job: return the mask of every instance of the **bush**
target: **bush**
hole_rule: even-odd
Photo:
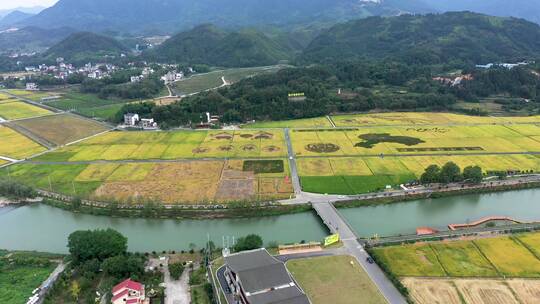
[[[259,235],[251,234],[244,237],[239,238],[237,243],[234,247],[234,250],[237,252],[256,249],[262,247],[263,245],[263,241],[262,239]]]
[[[37,195],[36,191],[32,188],[23,184],[14,181],[8,180],[0,180],[0,196],[5,196],[11,198],[35,198]]]
[[[169,269],[171,277],[175,280],[179,280],[181,276],[184,271],[184,266],[181,264],[183,263],[174,263],[169,265]]]

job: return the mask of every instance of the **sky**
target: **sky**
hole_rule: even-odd
[[[59,0],[0,0],[0,9],[10,9],[18,7],[23,7],[42,6],[47,7],[51,6]]]

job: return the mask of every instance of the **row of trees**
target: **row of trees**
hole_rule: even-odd
[[[442,183],[446,184],[449,183],[462,182],[464,181],[474,183],[480,183],[483,179],[483,175],[482,168],[478,166],[468,166],[462,171],[460,167],[453,162],[447,162],[442,168],[437,165],[431,165],[425,169],[425,172],[421,176],[421,184]]]

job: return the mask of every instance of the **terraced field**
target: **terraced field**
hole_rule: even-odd
[[[47,149],[26,137],[7,127],[0,125],[0,156],[16,159],[22,159],[44,151]]]
[[[28,118],[50,114],[51,112],[42,108],[22,102],[13,100],[12,102],[6,102],[0,103],[0,117],[6,120],[10,120]]]
[[[43,156],[39,160],[69,161],[120,160],[177,159],[224,158],[278,158],[286,156],[286,150],[283,131],[194,131],[188,132],[180,131],[178,132],[110,132],[75,145],[69,146]]]
[[[48,165],[26,164],[13,165],[9,170],[11,178],[35,187],[54,192],[80,196],[103,201],[113,200],[128,203],[140,203],[148,201],[172,204],[202,204],[214,202],[248,201],[268,200],[289,198],[293,192],[287,161],[278,160],[235,160],[191,161],[168,163],[138,163],[52,164]],[[0,176],[7,174],[7,170],[0,170]]]

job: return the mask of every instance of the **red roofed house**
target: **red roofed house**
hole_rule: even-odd
[[[144,304],[148,303],[145,298],[145,290],[144,286],[140,283],[128,279],[124,281],[113,287],[112,294],[113,294],[112,301],[113,304]]]

